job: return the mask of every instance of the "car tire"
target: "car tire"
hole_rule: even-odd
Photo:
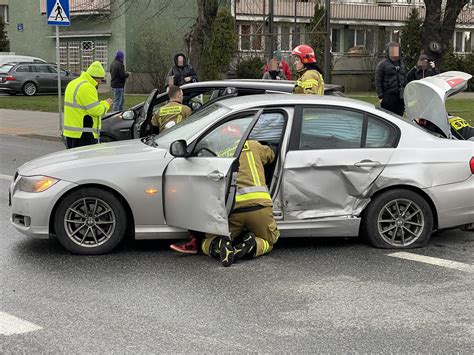
[[[433,215],[432,211],[427,201],[419,194],[413,191],[405,189],[397,189],[387,191],[374,198],[364,211],[363,216],[361,232],[363,237],[373,246],[379,248],[406,249],[426,246],[432,233],[434,224]]]
[[[34,96],[37,92],[37,87],[35,83],[31,82],[27,82],[23,85],[22,90],[23,94],[27,96]]]
[[[92,255],[108,253],[118,246],[124,237],[127,229],[127,217],[125,209],[121,201],[111,192],[98,188],[89,187],[75,190],[64,197],[60,202],[54,216],[54,223],[56,235],[59,241],[66,249],[75,254],[88,255]]]

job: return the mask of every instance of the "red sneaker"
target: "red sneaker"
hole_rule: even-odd
[[[193,235],[189,235],[188,239],[184,242],[170,245],[170,248],[175,251],[186,254],[197,254],[198,250],[198,242],[197,238]]]

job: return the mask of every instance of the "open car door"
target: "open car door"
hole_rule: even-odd
[[[465,90],[467,86],[468,80],[472,78],[472,75],[458,71],[450,71],[438,75],[410,82],[405,88],[404,93],[404,97],[408,119],[413,120],[421,118],[429,121],[434,124],[443,132],[446,137],[451,138],[450,125],[448,119],[448,114],[445,107],[445,102],[448,97],[456,94]]]
[[[262,111],[253,110],[226,119],[211,127],[196,140],[188,146],[189,156],[183,157],[175,157],[169,164],[164,175],[164,207],[166,223],[171,226],[179,227],[219,235],[229,235],[228,216],[232,210],[236,189],[236,182],[238,167],[238,159],[246,140]]]

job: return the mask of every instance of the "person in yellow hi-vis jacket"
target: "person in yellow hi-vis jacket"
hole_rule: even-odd
[[[314,51],[310,46],[302,44],[293,49],[292,54],[295,59],[294,65],[297,72],[297,80],[292,93],[299,94],[309,94],[324,95],[324,82],[321,69],[317,63]]]
[[[99,61],[94,61],[86,71],[81,73],[79,77],[71,81],[67,86],[65,92],[64,104],[63,135],[66,139],[66,145],[68,149],[98,143],[100,134],[101,124],[101,118],[109,109],[113,101],[111,98],[99,102],[97,89],[105,75],[105,70]]]
[[[158,112],[153,116],[152,121],[152,125],[159,128],[160,133],[167,129],[172,127],[179,123],[184,119],[188,117],[192,114],[192,110],[187,106],[182,104],[183,96],[183,92],[179,87],[175,86],[171,86],[168,91],[169,99],[169,103],[160,108]]]
[[[229,223],[230,237],[221,237],[209,235],[202,241],[201,248],[204,254],[219,258],[224,266],[230,266],[234,261],[248,255],[255,257],[263,255],[270,252],[280,236],[273,214],[271,197],[266,184],[264,166],[274,161],[276,155],[270,147],[262,145],[257,141],[250,140],[245,143],[239,159],[239,168],[237,176],[237,191],[234,209],[229,217]]]

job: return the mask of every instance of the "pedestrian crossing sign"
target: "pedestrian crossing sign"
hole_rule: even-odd
[[[69,0],[47,0],[47,21],[48,25],[59,26],[70,26]]]

